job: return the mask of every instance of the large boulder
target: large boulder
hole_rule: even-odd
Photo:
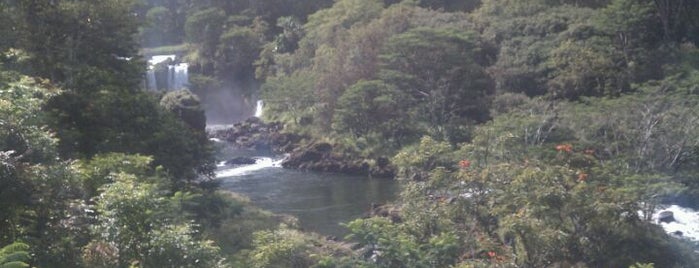
[[[372,203],[371,208],[367,216],[368,217],[382,217],[390,219],[394,223],[398,223],[402,222],[402,218],[400,209],[393,205]]]
[[[282,153],[289,153],[293,151],[296,147],[298,143],[302,141],[304,137],[300,135],[293,133],[284,133],[274,132],[270,137],[270,146],[276,151]]]
[[[273,149],[272,142],[274,136],[278,134],[282,127],[277,123],[272,123],[268,124],[255,117],[253,117],[241,122],[237,123],[228,128],[210,130],[208,134],[210,138],[215,138],[229,142],[241,148],[252,149]]]
[[[174,114],[191,127],[198,130],[204,131],[206,127],[206,119],[205,112],[201,105],[199,98],[188,90],[170,91],[161,98],[160,105],[166,110]]]
[[[370,174],[372,177],[381,178],[392,178],[395,176],[396,170],[395,172],[395,168],[392,164],[391,166],[390,160],[386,157],[378,157],[375,162],[376,164],[370,170]]]
[[[321,160],[325,160],[329,159],[329,154],[332,150],[332,145],[325,143],[316,143],[305,146],[299,147],[294,150],[290,153],[289,157],[283,161],[282,166],[292,168],[313,169],[317,169],[318,165],[317,165]]]
[[[356,159],[337,152],[341,150],[326,142],[318,142],[309,144],[304,146],[300,146],[293,150],[289,155],[282,163],[283,167],[288,168],[328,172],[356,175],[369,175],[370,166],[367,162],[361,159]]]
[[[663,211],[658,214],[658,222],[661,223],[670,223],[675,221],[674,215],[672,211],[666,210],[667,211]]]
[[[253,158],[247,157],[236,157],[225,162],[226,165],[248,165],[255,164],[257,160]]]
[[[283,128],[280,123],[266,123],[257,118],[251,118],[245,121],[238,123],[229,128],[210,130],[209,137],[229,142],[241,148],[256,149],[268,149],[280,153],[287,153],[288,157],[282,162],[282,166],[286,168],[367,176],[379,178],[393,178],[395,174],[395,169],[387,157],[380,157],[374,160],[359,157],[356,152],[348,151],[340,146],[326,142],[316,141],[308,142],[309,137],[293,133],[281,132]]]

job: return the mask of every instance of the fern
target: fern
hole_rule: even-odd
[[[29,246],[23,243],[16,242],[0,249],[0,268],[17,268],[30,267],[25,261],[29,261],[30,257],[29,252],[28,254]]]

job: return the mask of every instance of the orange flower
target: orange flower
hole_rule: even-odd
[[[583,172],[582,172],[578,174],[578,181],[581,182],[585,182],[587,180],[588,176],[588,174]]]
[[[555,149],[560,152],[560,151],[564,151],[569,153],[572,152],[572,145],[570,144],[560,144],[556,146]]]
[[[491,258],[493,258],[497,255],[496,252],[492,251],[490,251],[486,254]]]
[[[462,161],[458,161],[460,162],[458,163],[460,167],[465,169],[470,167],[471,163],[469,160],[460,160]]]

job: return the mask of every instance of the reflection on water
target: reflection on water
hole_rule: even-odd
[[[395,181],[383,179],[373,179],[362,177],[323,173],[310,172],[282,169],[275,160],[269,157],[258,157],[257,164],[236,168],[219,166],[217,176],[221,181],[222,188],[247,195],[255,205],[273,212],[294,215],[299,219],[302,228],[327,235],[344,236],[348,231],[339,223],[348,222],[367,213],[372,203],[385,203],[393,200],[398,189]],[[222,155],[223,159],[238,156],[255,156],[255,152],[240,152],[227,148]]]

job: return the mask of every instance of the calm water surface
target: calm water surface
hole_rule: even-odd
[[[218,167],[217,176],[221,181],[221,187],[248,196],[254,205],[278,213],[290,214],[298,218],[302,228],[322,234],[342,237],[348,232],[341,224],[362,216],[367,213],[372,203],[384,203],[394,200],[399,187],[394,180],[379,179],[326,173],[308,172],[284,169],[279,166],[280,158],[263,152],[234,150],[222,143],[223,149],[220,153],[220,159],[228,159],[238,156],[249,156],[258,158],[257,164],[247,166],[233,167],[222,165]]]

